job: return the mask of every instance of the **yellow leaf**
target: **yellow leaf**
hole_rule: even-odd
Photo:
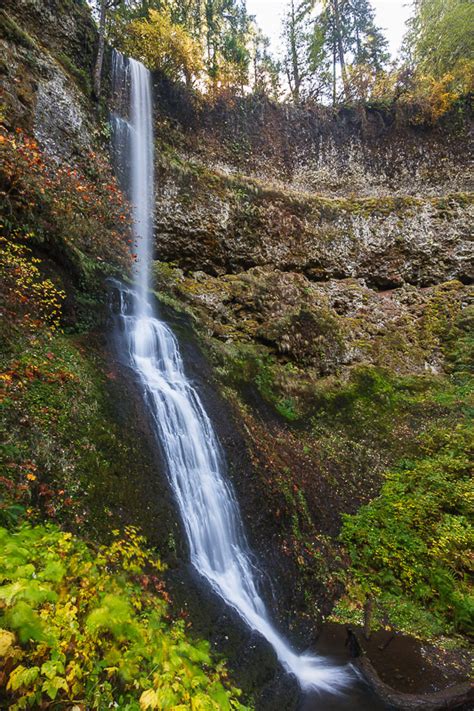
[[[140,702],[140,708],[144,710],[149,709],[154,709],[158,708],[159,701],[157,692],[153,689],[148,689],[141,694],[139,702]]]
[[[0,657],[6,657],[13,646],[15,641],[15,635],[9,631],[0,628]]]

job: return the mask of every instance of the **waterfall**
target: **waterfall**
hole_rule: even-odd
[[[129,363],[139,378],[165,458],[170,482],[180,510],[189,545],[191,562],[217,593],[236,610],[250,628],[258,631],[273,647],[283,667],[296,676],[303,689],[336,691],[349,682],[350,674],[345,668],[330,665],[323,657],[307,654],[297,654],[273,625],[258,588],[258,572],[252,562],[237,503],[226,475],[225,462],[216,435],[196,390],[186,377],[176,338],[168,326],[155,317],[149,297],[149,271],[152,248],[153,188],[153,167],[152,104],[149,72],[140,62],[117,55],[114,61],[114,88],[127,86],[130,103],[126,116],[116,117],[113,123],[114,140],[121,143],[114,152],[117,157],[128,155],[129,194],[133,205],[133,221],[138,254],[134,289],[119,287],[119,314],[121,341]]]

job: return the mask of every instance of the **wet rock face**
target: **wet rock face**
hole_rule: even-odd
[[[454,278],[467,282],[473,277],[472,224],[472,180],[469,169],[470,118],[458,124],[452,116],[437,126],[412,125],[409,120],[399,121],[394,110],[346,109],[335,112],[324,107],[302,108],[277,106],[256,96],[197,107],[188,96],[157,79],[155,83],[158,180],[156,206],[157,256],[176,263],[187,272],[199,270],[215,275],[240,272],[255,266],[271,266],[280,270],[303,273],[312,280],[358,278],[377,288],[394,288],[406,283],[424,287]]]
[[[96,47],[96,30],[87,3],[74,0],[4,0],[2,6],[11,18],[15,20],[22,29],[40,40],[43,50],[47,48],[49,52],[55,55],[65,55],[77,66],[90,73],[93,65]]]
[[[229,346],[233,344],[249,344],[275,356],[281,363],[291,364],[310,377],[324,377],[361,364],[388,367],[400,374],[440,372],[444,366],[440,345],[444,333],[441,322],[453,320],[472,299],[472,289],[455,280],[431,287],[419,288],[409,285],[383,291],[373,290],[363,280],[347,279],[315,283],[297,272],[283,272],[270,268],[257,267],[238,274],[215,277],[197,271],[186,277],[181,270],[163,265],[157,268],[157,281],[160,289],[172,294],[192,312],[206,336]],[[288,381],[296,380],[291,368],[288,372]]]
[[[0,14],[0,42],[4,59],[1,68],[1,82],[4,99],[5,124],[13,129],[21,127],[35,136],[43,149],[55,160],[71,164],[77,160],[84,159],[92,149],[98,150],[96,119],[90,97],[90,72],[93,61],[95,41],[95,31],[87,6],[73,2],[66,11],[53,0],[39,3],[34,0],[20,0],[20,2],[7,2]]]
[[[34,130],[35,136],[44,149],[53,157],[62,161],[72,161],[76,155],[84,155],[92,149],[93,142],[90,121],[84,106],[83,98],[68,76],[56,65],[51,64],[48,68],[48,77],[38,83],[34,119]]]
[[[384,109],[354,107],[336,110],[320,106],[295,107],[275,104],[260,96],[237,97],[229,101],[224,98],[205,104],[196,101],[182,89],[157,76],[155,80],[155,103],[157,114],[157,137],[175,148],[183,160],[193,156],[212,169],[230,175],[245,175],[299,191],[338,196],[356,194],[362,196],[387,194],[428,196],[472,189],[472,174],[469,168],[469,151],[465,150],[469,138],[470,124],[459,120],[459,115],[447,117],[437,126],[423,124],[414,107],[404,113],[401,106]]]
[[[375,198],[329,199],[310,194],[288,192],[251,181],[173,171],[161,175],[157,196],[156,224],[157,252],[161,260],[177,262],[185,270],[202,270],[212,274],[238,272],[254,266],[271,265],[283,271],[298,271],[315,281],[333,278],[360,278],[378,288],[396,287],[406,283],[424,286],[455,278],[469,282],[474,274],[474,254],[472,246],[473,199],[467,194],[452,194],[442,198],[381,197]]]
[[[458,154],[459,144],[449,136],[449,130],[444,136],[432,131],[415,131],[411,128],[398,128],[384,123],[382,119],[378,122],[369,114],[369,126],[364,130],[353,120],[341,126],[334,120],[333,131],[322,131],[317,141],[309,139],[309,146],[297,147],[294,154],[294,164],[292,183],[297,190],[321,192],[325,194],[372,196],[389,193],[395,195],[439,195],[447,192],[471,190],[473,185],[464,157]]]

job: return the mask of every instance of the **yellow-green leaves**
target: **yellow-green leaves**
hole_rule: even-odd
[[[117,530],[112,544],[93,550],[82,542],[54,526],[23,526],[13,533],[0,529],[0,655],[0,666],[9,671],[3,677],[10,711],[33,707],[38,708],[51,702],[72,705],[77,698],[88,708],[101,709],[118,704],[119,708],[136,709],[208,709],[215,711],[241,707],[237,700],[239,692],[225,685],[226,674],[221,664],[215,665],[211,657],[208,644],[190,639],[183,622],[170,622],[166,593],[158,576],[164,568],[158,558],[144,547],[144,540],[135,529],[129,527],[121,537]]]
[[[37,642],[41,642],[45,641],[47,637],[44,624],[41,618],[35,610],[27,602],[20,601],[7,610],[4,620],[9,627],[17,632],[20,642],[25,644],[30,641]]]
[[[155,709],[159,708],[159,696],[158,692],[154,689],[148,689],[144,691],[140,697],[140,708],[144,710],[149,709]]]
[[[101,606],[93,610],[86,620],[86,629],[97,637],[105,632],[109,632],[117,639],[122,640],[134,638],[139,634],[137,626],[132,622],[132,612],[131,607],[127,599],[114,595],[106,595],[101,602]]]
[[[150,10],[148,18],[134,20],[130,23],[125,40],[125,50],[133,55],[138,56],[152,69],[162,71],[174,79],[185,79],[188,85],[198,78],[203,67],[201,56],[202,49],[200,45],[187,31],[183,26],[174,22],[169,11],[164,8],[162,11]]]
[[[14,644],[15,640],[15,635],[11,632],[7,630],[0,629],[0,657],[4,657],[10,654]]]
[[[36,666],[28,668],[20,665],[15,668],[11,674],[6,688],[16,691],[22,688],[28,689],[35,682],[39,675],[40,669]]]
[[[450,430],[439,427],[424,435],[423,455],[413,461],[406,461],[387,475],[379,497],[360,509],[355,515],[344,517],[342,536],[348,547],[352,561],[352,574],[356,584],[353,589],[381,600],[382,606],[399,599],[399,608],[408,603],[415,609],[430,611],[438,625],[437,631],[471,631],[474,611],[474,598],[469,580],[472,563],[471,553],[474,540],[474,531],[470,519],[472,512],[472,479],[470,451],[473,443],[473,433],[467,421]]]

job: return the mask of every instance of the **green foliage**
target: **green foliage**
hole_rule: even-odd
[[[198,78],[203,67],[200,44],[191,37],[181,25],[173,22],[169,9],[159,10],[150,10],[147,18],[133,20],[128,27],[123,42],[123,47],[127,54],[139,57],[150,68],[164,73],[174,80],[185,79],[189,87]]]
[[[332,97],[333,103],[358,99],[351,74],[359,73],[361,66],[374,77],[380,73],[388,60],[387,41],[375,23],[375,13],[370,0],[324,0],[320,12],[314,15],[314,2],[306,0],[296,2],[290,0],[283,25],[283,37],[285,45],[285,55],[284,64],[293,99],[296,103],[302,99],[320,99]],[[339,85],[342,80],[342,91]]]
[[[76,66],[69,56],[64,53],[58,53],[57,58],[61,64],[72,77],[74,78],[78,85],[87,96],[91,96],[92,92],[91,80],[87,72],[83,69]]]
[[[474,85],[474,54],[471,28],[474,22],[474,5],[468,0],[415,0],[414,5],[414,15],[409,22],[409,29],[404,42],[404,63],[387,74],[374,90],[373,95],[377,102],[395,103],[409,114],[411,122],[416,124],[435,123],[445,114],[457,108],[461,114],[465,111],[462,100],[472,92]]]
[[[415,11],[407,41],[414,65],[421,73],[436,80],[441,80],[450,74],[449,84],[451,89],[463,94],[471,90],[474,70],[474,46],[472,34],[474,23],[474,6],[470,0],[415,0]]]
[[[397,409],[400,415],[405,402],[407,406],[411,391],[416,393],[417,387],[422,384],[415,379],[404,378],[396,379],[388,371],[370,366],[360,366],[352,371],[350,379],[345,383],[323,389],[316,393],[314,404],[316,409],[316,426],[327,423],[333,426],[337,423],[348,431],[359,432],[375,421],[377,426],[383,433],[387,433],[393,424],[391,418]]]
[[[258,91],[275,91],[275,69],[267,51],[268,43],[246,11],[245,4],[232,0],[208,0],[204,3],[184,3],[173,0],[121,3],[110,15],[109,34],[115,45],[144,61],[151,68],[158,69],[175,81],[184,79],[189,87],[210,92],[215,96],[225,91],[242,92],[244,87],[251,85]]]
[[[455,334],[451,333],[447,334],[445,346],[445,351],[448,362],[448,366],[451,371],[458,373],[458,377],[474,373],[474,305],[466,307],[457,318],[455,323],[456,329]]]
[[[9,353],[3,353],[3,372],[1,377],[4,393],[1,422],[5,433],[3,460],[0,472],[1,503],[0,520],[5,526],[25,517],[32,519],[41,517],[87,529],[88,535],[103,534],[109,527],[108,507],[112,493],[115,505],[130,504],[130,480],[122,475],[133,467],[144,468],[146,458],[131,432],[124,431],[117,416],[112,392],[115,374],[107,369],[106,364],[95,350],[96,346],[82,337],[69,336],[37,327],[29,331],[29,322],[22,321],[12,333],[13,342]],[[118,476],[121,482],[120,490],[116,492]]]
[[[130,711],[144,709],[245,709],[237,700],[239,692],[229,686],[224,666],[212,660],[208,643],[190,638],[183,621],[170,621],[168,609],[168,598],[161,581],[162,565],[153,553],[144,548],[144,539],[131,527],[121,539],[117,533],[111,546],[93,549],[81,541],[53,526],[22,527],[13,532],[0,528],[0,659],[2,698],[6,698],[11,711],[33,707],[42,708],[52,701],[65,706],[80,704],[92,710],[115,706]]]
[[[289,421],[294,421],[300,418],[296,403],[292,397],[282,393],[278,385],[278,368],[275,357],[263,351],[259,351],[250,346],[240,345],[226,349],[226,360],[225,371],[227,376],[238,386],[247,383],[254,383],[263,399],[272,405],[280,416]]]
[[[5,303],[11,314],[18,318],[22,316],[29,326],[46,324],[55,331],[59,325],[62,303],[66,294],[54,284],[51,279],[43,277],[40,270],[41,260],[33,256],[32,251],[25,245],[0,236],[1,251],[0,256],[0,277],[3,287]],[[33,233],[19,234],[24,242],[30,240],[34,237]],[[32,304],[35,318],[31,319],[29,315]]]
[[[386,40],[375,22],[375,14],[370,0],[323,0],[319,14],[314,14],[314,2],[290,0],[283,24],[283,38],[285,46],[284,67],[294,101],[332,98],[333,104],[360,102],[384,105],[396,103],[406,111],[412,123],[433,123],[454,107],[460,98],[472,92],[474,85],[474,54],[471,28],[474,24],[474,8],[471,0],[418,0],[414,1],[415,10],[405,42],[406,63],[388,68],[389,55]]]
[[[452,431],[437,427],[424,436],[422,455],[412,461],[407,460],[386,475],[380,496],[352,516],[345,516],[342,538],[348,547],[352,562],[352,572],[357,585],[367,594],[380,599],[381,604],[395,597],[405,598],[421,608],[427,606],[442,620],[445,627],[467,632],[472,630],[473,608],[472,592],[469,586],[470,554],[474,540],[472,526],[469,520],[472,513],[473,487],[471,475],[472,449],[474,441],[472,428],[460,422]]]
[[[316,50],[316,41],[311,36],[311,25],[312,3],[305,0],[298,2],[291,0],[288,5],[282,27],[282,38],[284,42],[285,53],[283,61],[283,66],[290,89],[293,101],[297,103],[306,95],[310,93],[308,87],[316,62],[320,57],[320,44]]]

